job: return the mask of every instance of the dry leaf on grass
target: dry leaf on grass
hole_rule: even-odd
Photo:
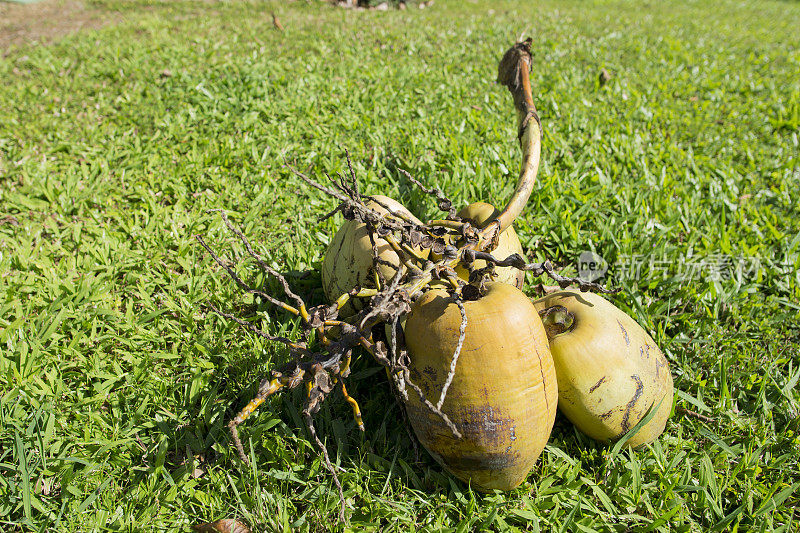
[[[241,522],[235,519],[222,519],[211,523],[208,523],[192,526],[192,530],[203,533],[250,533],[251,530]]]
[[[280,31],[284,31],[284,29],[283,25],[280,20],[274,12],[272,13],[271,13],[273,25],[276,29]]]

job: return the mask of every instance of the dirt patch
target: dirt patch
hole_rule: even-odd
[[[0,51],[4,56],[14,47],[28,44],[52,42],[63,36],[86,29],[96,29],[121,20],[121,16],[117,13],[97,9],[79,0],[45,0],[40,2],[29,4],[21,4],[0,2]]]

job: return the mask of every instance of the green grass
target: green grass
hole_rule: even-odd
[[[579,252],[592,249],[612,264],[605,282],[623,289],[614,301],[650,331],[671,362],[679,406],[713,418],[713,423],[674,412],[662,437],[649,448],[617,453],[584,437],[559,416],[548,446],[523,486],[510,493],[480,494],[444,473],[423,451],[418,462],[383,373],[362,354],[347,385],[365,412],[366,434],[360,434],[339,395],[325,404],[315,420],[341,473],[351,530],[498,531],[795,531],[800,529],[800,354],[800,228],[798,146],[800,131],[800,5],[792,2],[440,1],[427,10],[356,12],[328,8],[320,3],[105,1],[93,4],[123,14],[122,24],[71,36],[48,46],[14,48],[0,59],[0,430],[0,531],[185,530],[194,523],[239,516],[258,530],[335,530],[338,502],[334,485],[301,424],[299,391],[277,396],[241,427],[255,466],[246,468],[237,457],[223,424],[254,394],[258,382],[286,353],[204,310],[208,300],[243,314],[259,313],[270,332],[296,333],[296,322],[244,298],[192,240],[200,232],[218,248],[237,247],[208,208],[226,208],[263,252],[311,302],[323,300],[317,268],[338,220],[316,221],[335,204],[305,186],[282,166],[286,160],[316,176],[343,170],[347,148],[366,191],[396,196],[420,216],[434,215],[434,205],[399,176],[398,166],[440,187],[459,202],[483,200],[501,204],[510,195],[519,161],[511,99],[493,80],[499,55],[524,31],[535,38],[534,91],[545,131],[539,184],[516,227],[531,258],[560,260],[573,272]],[[717,279],[711,267],[723,258],[756,266],[728,279]],[[621,268],[637,253],[644,261],[638,277]],[[615,75],[602,89],[596,79],[603,66]],[[272,29],[271,10],[276,10],[287,32]],[[241,273],[260,283],[252,265],[243,263]],[[686,264],[707,265],[688,274]]]

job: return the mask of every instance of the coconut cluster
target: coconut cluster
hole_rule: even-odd
[[[585,290],[600,288],[579,281],[579,291],[561,291],[531,303],[522,291],[526,271],[551,274],[564,289],[574,280],[558,279],[552,271],[525,262],[522,246],[511,224],[527,201],[538,168],[541,127],[530,89],[530,40],[512,46],[500,62],[498,80],[509,88],[516,106],[523,161],[515,193],[503,211],[480,201],[457,211],[439,190],[422,188],[436,197],[447,218],[423,224],[397,201],[381,196],[376,212],[383,217],[417,225],[414,229],[441,245],[427,253],[427,245],[405,252],[396,242],[414,244],[422,241],[398,231],[380,231],[381,223],[357,215],[340,228],[326,252],[323,268],[323,283],[330,302],[338,301],[342,293],[356,294],[364,287],[379,287],[382,280],[394,279],[398,286],[408,287],[409,312],[393,317],[391,351],[396,352],[398,324],[409,375],[420,394],[404,396],[408,419],[421,443],[446,469],[477,488],[510,490],[520,484],[546,445],[554,423],[556,406],[586,435],[602,442],[623,439],[632,447],[652,442],[663,430],[672,407],[673,385],[667,361],[651,337],[629,316],[602,297]],[[415,283],[422,272],[436,272],[424,283]],[[354,303],[346,311],[363,309],[363,304]],[[404,391],[407,385],[400,379],[395,386]],[[405,279],[400,273],[404,264],[408,267]],[[365,323],[358,315],[353,323]]]
[[[512,224],[521,213],[531,193],[538,172],[542,131],[530,87],[531,39],[513,45],[499,62],[498,81],[510,90],[517,113],[517,131],[523,158],[514,193],[503,210],[479,201],[458,210],[439,188],[427,187],[405,172],[409,181],[434,198],[445,217],[424,222],[395,200],[382,195],[362,196],[348,156],[349,176],[340,176],[327,186],[295,170],[306,183],[340,201],[326,218],[338,212],[346,219],[330,242],[322,264],[322,283],[328,302],[311,308],[292,290],[287,280],[255,252],[243,233],[222,214],[227,227],[237,235],[265,275],[278,281],[286,300],[249,286],[198,235],[198,240],[220,267],[244,290],[300,318],[301,338],[295,340],[268,334],[247,321],[211,306],[212,310],[263,337],[286,345],[295,358],[260,384],[258,393],[229,424],[233,440],[243,461],[248,461],[236,428],[270,396],[280,390],[305,385],[307,392],[302,415],[338,487],[344,516],[344,496],[335,471],[313,425],[313,415],[327,396],[338,390],[352,408],[358,428],[364,430],[360,409],[345,387],[352,356],[362,349],[384,366],[416,436],[433,458],[452,474],[480,490],[511,490],[524,481],[551,436],[557,408],[583,433],[602,442],[624,441],[628,446],[642,446],[662,434],[673,405],[673,385],[669,365],[652,338],[632,318],[597,293],[614,293],[592,282],[560,275],[549,261],[528,264]],[[551,277],[562,290],[533,302],[522,290],[526,275]]]
[[[410,375],[423,394],[406,396],[405,406],[411,426],[430,455],[454,475],[481,490],[510,490],[522,483],[551,436],[557,407],[581,432],[598,441],[611,442],[624,438],[632,448],[651,442],[663,432],[672,407],[673,383],[667,360],[648,333],[628,315],[597,293],[568,290],[555,292],[533,302],[521,291],[526,271],[520,241],[511,226],[498,235],[494,248],[480,254],[463,254],[470,262],[460,261],[450,267],[450,277],[431,283],[412,298],[410,309],[400,320]],[[339,229],[325,255],[323,281],[328,298],[334,303],[343,293],[360,291],[360,285],[335,285],[327,280],[365,280],[365,286],[375,287],[371,280],[395,277],[403,261],[402,250],[395,250],[375,232],[370,239],[368,224],[348,221]],[[482,230],[500,212],[488,203],[474,203],[457,212],[461,222]],[[419,221],[396,201],[382,196],[380,202],[410,220]],[[443,261],[440,255],[417,250],[419,258]],[[459,246],[455,235],[450,235],[452,245]],[[452,426],[456,427],[461,435],[453,435]],[[441,414],[427,407],[434,404]],[[364,309],[364,303],[350,309]],[[356,264],[364,270],[353,271]]]

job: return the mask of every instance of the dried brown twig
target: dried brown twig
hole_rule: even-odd
[[[713,418],[685,408],[681,406],[678,406],[675,408],[676,412],[680,413],[686,416],[692,417],[697,419],[709,423],[713,423],[717,421]]]
[[[434,196],[437,202],[437,206],[441,211],[449,213],[447,219],[452,221],[461,222],[461,218],[457,216],[455,208],[452,202],[439,188],[433,187],[427,187],[415,178],[404,169],[398,169],[400,173],[420,189],[427,194]]]
[[[477,260],[482,260],[494,265],[496,267],[513,267],[523,271],[531,271],[536,277],[546,274],[563,289],[573,284],[578,285],[579,289],[584,292],[589,291],[611,294],[618,293],[621,289],[608,289],[601,285],[593,282],[590,282],[578,277],[566,277],[559,274],[555,271],[552,264],[547,260],[541,263],[526,263],[523,257],[518,254],[513,254],[502,260],[495,258],[490,253],[470,250],[464,252],[466,262],[471,263]]]

